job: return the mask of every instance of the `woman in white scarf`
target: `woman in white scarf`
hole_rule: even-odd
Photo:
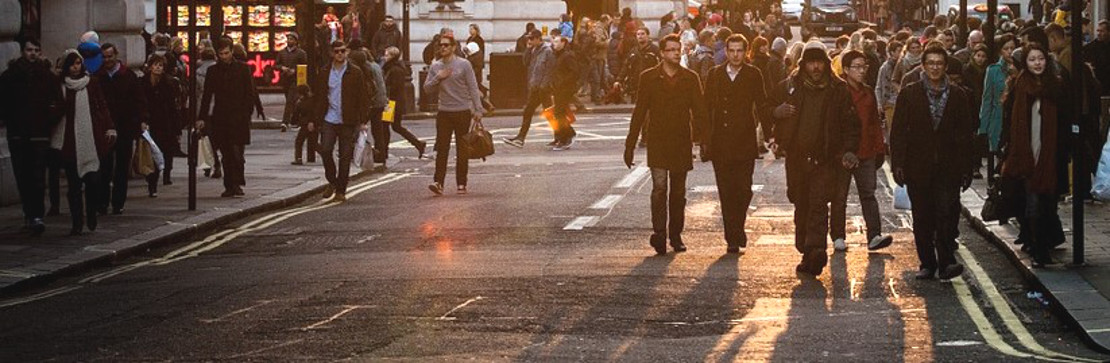
[[[94,186],[98,179],[97,174],[100,168],[99,160],[107,151],[116,138],[116,133],[100,85],[87,74],[82,57],[75,51],[71,50],[65,55],[62,65],[63,76],[61,86],[65,95],[63,122],[59,123],[51,139],[51,146],[58,151],[68,180],[68,199],[73,225],[71,235],[81,234],[85,224],[86,214],[89,230],[95,230],[97,226],[95,206],[98,205]]]

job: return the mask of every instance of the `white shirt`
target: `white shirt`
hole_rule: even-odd
[[[1031,114],[1031,145],[1034,161],[1034,165],[1038,164],[1041,147],[1042,142],[1041,138],[1042,124],[1042,118],[1040,114],[1041,106],[1041,102],[1039,98],[1033,102]]]
[[[737,67],[734,69],[732,65],[730,63],[726,63],[726,71],[731,81],[735,81],[736,78],[741,70],[743,66]]]

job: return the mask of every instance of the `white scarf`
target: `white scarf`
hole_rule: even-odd
[[[66,89],[76,91],[75,108],[73,124],[74,128],[76,162],[79,176],[83,177],[88,173],[98,171],[100,166],[95,139],[95,134],[88,96],[86,88],[91,79],[86,75],[78,79],[68,77],[64,78],[63,93]],[[61,122],[55,128],[51,141],[52,148],[60,150],[65,146],[66,122]]]

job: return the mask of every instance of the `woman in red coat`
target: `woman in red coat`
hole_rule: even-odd
[[[51,146],[59,151],[61,161],[68,180],[68,201],[72,218],[72,226],[71,235],[79,235],[83,231],[86,213],[89,230],[95,230],[97,226],[95,207],[98,203],[95,191],[100,166],[99,159],[108,153],[109,149],[116,139],[116,131],[100,86],[86,71],[83,59],[77,52],[72,50],[67,52],[61,67],[64,74],[61,84],[64,94],[63,122],[59,123],[51,139]]]

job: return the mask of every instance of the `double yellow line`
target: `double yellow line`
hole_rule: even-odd
[[[238,227],[226,229],[212,234],[204,238],[172,251],[161,257],[121,266],[109,270],[80,280],[76,284],[50,290],[37,294],[21,298],[0,301],[0,308],[8,307],[45,299],[78,289],[87,284],[97,283],[133,270],[148,266],[157,266],[169,264],[195,257],[229,243],[244,234],[265,229],[295,216],[335,206],[341,204],[327,200],[322,200],[312,204],[271,213],[257,218]],[[381,186],[409,177],[413,173],[389,173],[379,178],[359,183],[348,189],[347,197],[352,198],[362,193]]]

